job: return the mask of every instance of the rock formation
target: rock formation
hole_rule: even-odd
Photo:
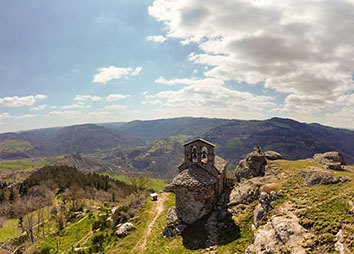
[[[341,176],[337,178],[329,171],[321,168],[315,167],[310,167],[309,169],[305,169],[301,171],[301,174],[304,179],[305,185],[307,186],[319,184],[335,184],[341,182],[346,182],[350,180],[350,178],[343,176]]]
[[[304,238],[305,229],[298,223],[298,219],[292,214],[284,216],[273,216],[268,223],[258,229],[255,234],[253,244],[248,247],[245,251],[246,254],[261,253],[289,253],[304,254],[306,253],[301,244]]]
[[[128,223],[120,224],[116,227],[118,228],[115,233],[118,237],[124,237],[128,235],[130,231],[132,231],[136,229],[136,228],[132,223],[126,222]]]
[[[269,160],[279,160],[283,159],[282,155],[280,153],[273,151],[267,151],[264,153],[266,158]]]
[[[267,163],[265,156],[263,153],[253,152],[247,155],[245,159],[241,160],[236,168],[236,172],[235,173],[237,181],[241,182],[241,179],[248,179],[259,176],[264,176],[265,174],[265,167]]]
[[[340,153],[333,151],[332,152],[328,152],[321,154],[315,154],[313,158],[315,162],[319,164],[324,166],[326,169],[341,170],[342,170],[342,165],[346,165],[346,164],[343,157]]]

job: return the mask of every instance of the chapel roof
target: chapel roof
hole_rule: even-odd
[[[216,182],[216,178],[211,174],[207,171],[198,165],[194,164],[182,171],[175,177],[170,185],[174,186],[193,187],[200,187],[209,185],[217,183]]]
[[[214,147],[216,146],[212,143],[205,140],[201,138],[199,138],[188,142],[183,145],[184,146],[186,146],[192,143],[197,142],[197,141],[202,142],[209,145],[213,147]]]

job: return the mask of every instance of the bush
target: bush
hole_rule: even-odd
[[[99,251],[103,249],[104,239],[105,238],[103,234],[99,234],[94,236],[92,241],[92,245],[91,249],[94,251]]]

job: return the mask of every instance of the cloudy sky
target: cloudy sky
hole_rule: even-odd
[[[337,127],[354,128],[354,85],[353,81],[354,65],[354,0],[158,0],[60,0],[2,0],[0,4],[0,128],[2,132],[92,122],[107,122],[191,116],[214,117],[244,119],[267,119],[275,116],[291,118],[305,122],[314,122]]]

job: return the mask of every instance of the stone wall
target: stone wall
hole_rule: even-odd
[[[176,206],[178,215],[183,222],[187,224],[190,224],[194,222],[210,212],[214,205],[217,200],[216,195],[216,184],[211,185],[206,185],[208,186],[190,188],[181,186],[177,187],[173,190],[176,196]]]

